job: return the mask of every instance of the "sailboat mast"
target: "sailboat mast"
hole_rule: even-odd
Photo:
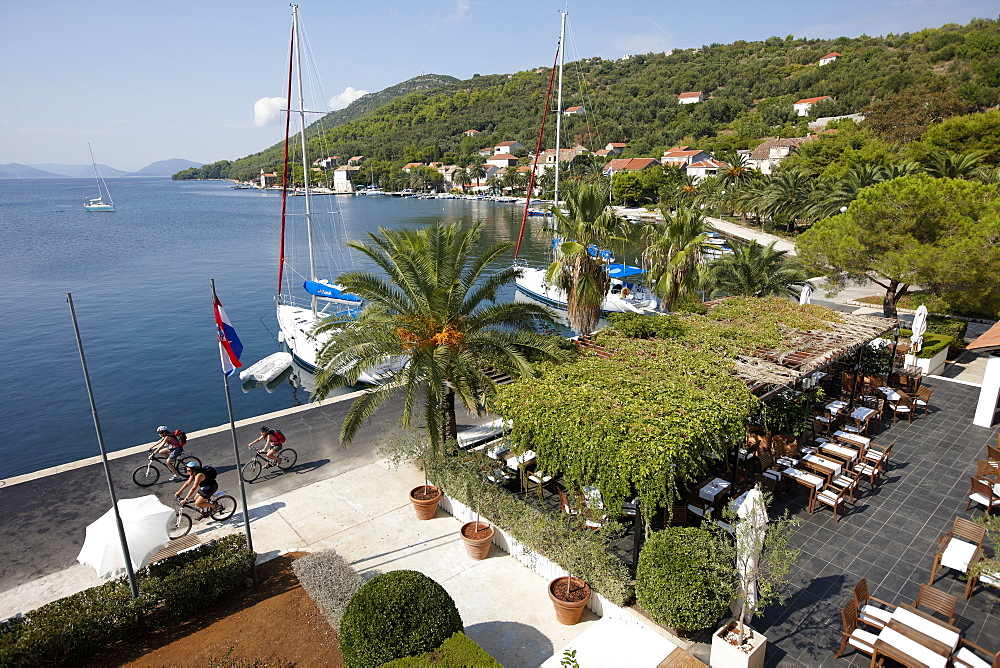
[[[556,135],[555,158],[554,191],[554,203],[557,208],[559,205],[559,180],[561,156],[561,121],[563,108],[562,103],[563,71],[565,56],[565,29],[566,19],[568,12],[562,11],[561,27],[559,45],[559,68],[557,98]]]
[[[299,104],[298,113],[300,121],[300,134],[304,187],[305,214],[307,230],[310,280],[317,281],[313,237],[313,230],[310,199],[308,158],[306,148],[306,135],[305,104],[302,78],[301,57],[301,35],[298,19],[298,5],[292,5],[294,31],[296,47],[295,51]],[[311,307],[314,313],[317,311],[317,297],[313,295],[311,301]]]
[[[96,165],[96,161],[93,154],[92,147],[88,141],[88,149],[90,153],[92,160],[92,164],[94,168],[95,174],[95,182],[99,190],[99,196],[103,197],[103,192],[101,188],[100,181],[100,176]]]

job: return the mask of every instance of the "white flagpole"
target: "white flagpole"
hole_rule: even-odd
[[[236,471],[239,483],[242,506],[242,511],[248,548],[253,553],[253,548],[249,513],[244,481],[241,474],[242,468],[239,447],[237,440],[227,373],[223,373],[226,399],[230,423],[231,432],[236,464]],[[217,300],[214,279],[210,279],[211,285],[213,310]],[[255,565],[251,569],[251,575],[255,587],[257,584],[257,577]],[[220,344],[220,362],[225,354]]]

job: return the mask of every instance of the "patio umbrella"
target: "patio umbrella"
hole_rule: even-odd
[[[738,598],[734,603],[733,613],[741,624],[749,622],[742,613],[745,609],[755,607],[757,596],[757,586],[756,575],[768,524],[768,516],[762,492],[756,487],[747,493],[746,498],[737,510],[737,520],[734,527],[736,538],[736,563],[739,587]]]
[[[911,342],[911,353],[917,353],[922,349],[923,336],[927,329],[927,324],[928,310],[922,303],[916,311],[912,325],[912,333],[910,338]]]
[[[806,282],[800,293],[799,302],[800,305],[809,304],[811,303],[812,285]]]
[[[127,540],[133,568],[137,570],[145,566],[153,555],[168,542],[167,520],[175,512],[152,495],[142,497],[118,500],[118,507]],[[126,567],[113,509],[109,509],[101,518],[86,527],[86,538],[77,560],[94,568],[100,577],[107,578],[115,575]]]

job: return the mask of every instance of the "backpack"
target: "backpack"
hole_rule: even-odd
[[[276,437],[275,442],[280,445],[285,442],[286,438],[280,430],[274,429],[271,433]]]
[[[200,471],[205,477],[205,482],[210,482],[216,480],[217,473],[213,466],[204,465],[200,467]]]
[[[173,432],[174,439],[175,437],[180,447],[182,447],[186,444],[187,438],[186,433],[179,429],[178,429]]]

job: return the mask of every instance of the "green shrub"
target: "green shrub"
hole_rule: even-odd
[[[927,327],[929,332],[952,337],[954,340],[951,345],[964,348],[964,340],[968,326],[968,322],[963,320],[933,315],[929,315],[927,321]]]
[[[652,534],[641,550],[636,576],[636,596],[639,603],[656,622],[683,631],[696,631],[711,627],[725,614],[734,595],[732,568],[719,551],[711,534],[701,528],[673,527]]]
[[[347,666],[361,668],[381,665],[394,659],[418,655],[435,649],[456,632],[463,630],[462,620],[453,600],[441,585],[418,571],[400,570],[382,574],[367,582],[351,599],[347,606],[340,628],[340,648]]]
[[[186,616],[214,603],[225,594],[241,586],[249,576],[256,557],[246,546],[246,537],[242,534],[232,534],[187,552],[176,555],[150,567],[150,575],[155,579],[157,596],[164,602],[165,612],[178,616]]]
[[[331,548],[302,557],[293,562],[293,569],[302,586],[316,603],[334,628],[338,629],[348,602],[364,583],[361,577],[344,558]]]
[[[456,632],[434,651],[417,656],[397,659],[385,664],[381,668],[422,668],[434,666],[442,668],[502,668],[502,664],[492,658],[489,654],[463,633]]]

